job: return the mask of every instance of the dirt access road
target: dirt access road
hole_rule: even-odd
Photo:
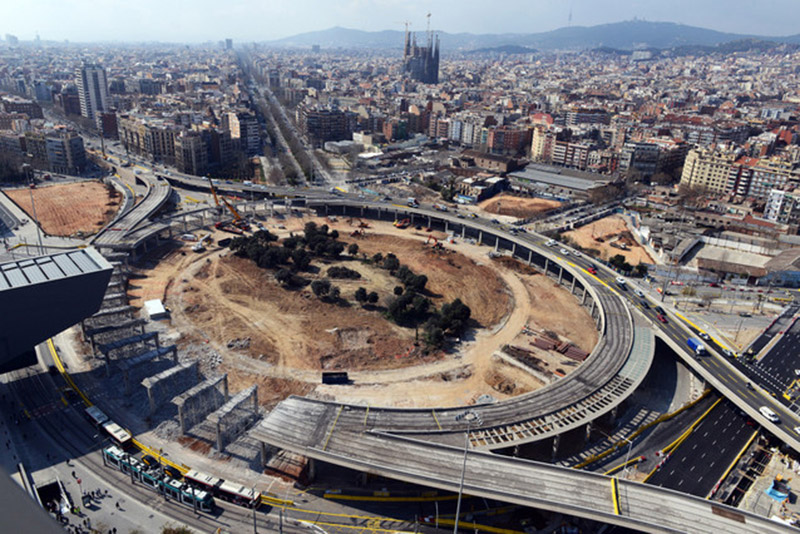
[[[6,190],[5,193],[33,219],[32,194],[38,220],[43,231],[49,235],[63,237],[94,234],[110,221],[119,209],[122,197],[116,190],[97,181],[83,181],[73,183],[49,185],[41,185],[35,189],[22,189]]]

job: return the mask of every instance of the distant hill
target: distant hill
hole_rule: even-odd
[[[537,49],[516,45],[502,45],[502,46],[483,48],[476,49],[468,51],[471,54],[507,54],[511,55],[518,54],[529,54],[537,52]]]
[[[668,22],[653,22],[634,20],[587,27],[579,26],[565,27],[546,32],[526,34],[501,34],[439,33],[443,52],[469,51],[507,47],[530,47],[540,50],[582,50],[600,48],[626,50],[637,48],[653,48],[664,49],[685,46],[714,46],[724,43],[752,39],[782,43],[800,44],[800,34],[782,37],[769,37],[728,33],[709,29]],[[326,30],[309,32],[268,42],[265,44],[282,47],[307,47],[318,45],[324,48],[349,48],[402,49],[404,41],[404,32],[395,30],[373,32],[336,27]],[[424,32],[417,32],[418,44],[424,44]]]

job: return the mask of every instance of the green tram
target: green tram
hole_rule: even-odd
[[[117,446],[109,446],[102,451],[104,465],[112,467],[130,476],[144,485],[172,500],[191,507],[196,510],[204,512],[212,512],[215,507],[213,496],[207,491],[193,487],[177,479],[164,474],[160,466],[149,466],[137,458],[126,453]]]

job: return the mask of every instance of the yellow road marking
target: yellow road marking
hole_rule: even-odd
[[[346,495],[335,493],[324,493],[323,498],[331,500],[361,501],[370,502],[428,502],[454,500],[457,499],[457,495],[447,496],[408,496],[404,497],[398,496],[378,496],[374,495],[370,496],[366,495],[362,496],[358,495]]]
[[[336,425],[339,417],[343,409],[344,405],[340,405],[339,410],[338,410],[332,426],[325,440],[322,450],[325,451],[327,447]]]
[[[618,488],[618,482],[616,478],[611,478],[612,497],[613,507],[615,515],[620,515],[620,510]]]
[[[721,481],[725,479],[741,458],[752,443],[758,434],[758,431],[756,430],[749,439],[731,463],[719,480]],[[710,491],[706,499],[710,499],[712,494]]]
[[[435,410],[432,410],[432,414],[435,421],[439,430],[442,430],[442,428],[436,415]]]

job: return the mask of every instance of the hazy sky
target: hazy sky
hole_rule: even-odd
[[[677,22],[724,31],[765,35],[786,35],[800,33],[800,0],[500,0],[256,0],[67,0],[3,0],[0,19],[0,36],[10,32],[25,40],[32,39],[38,32],[42,39],[81,41],[114,40],[197,42],[230,37],[239,41],[265,41],[304,32],[339,26],[366,30],[403,29],[403,21],[412,21],[412,29],[424,30],[426,13],[432,12],[432,28],[449,32],[493,33],[546,31],[567,25],[570,11],[573,25],[591,25],[640,18],[647,20]]]

